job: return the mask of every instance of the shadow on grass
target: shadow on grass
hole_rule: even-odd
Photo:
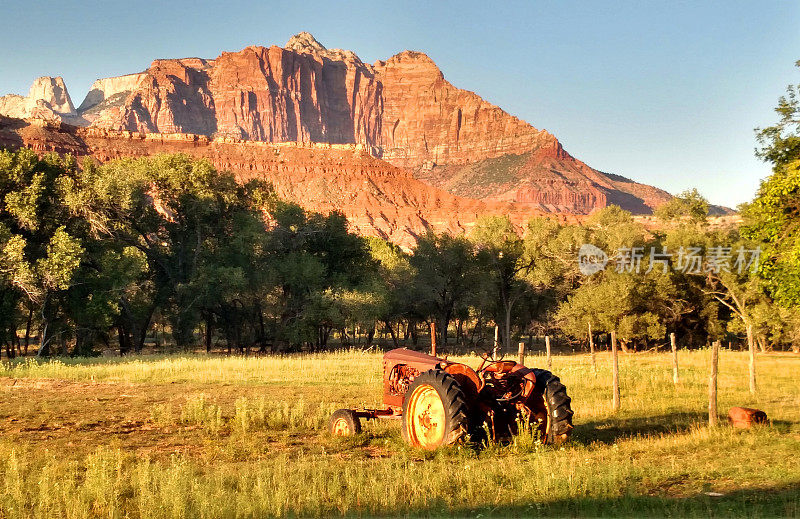
[[[751,517],[797,517],[800,513],[800,481],[780,486],[736,490],[720,496],[710,496],[704,493],[683,497],[675,497],[652,495],[628,495],[615,498],[581,498],[491,507],[468,507],[437,510],[433,507],[423,511],[414,512],[410,515],[429,516],[484,517],[639,517],[713,517],[717,516],[732,517],[744,516]]]
[[[610,444],[622,439],[640,436],[655,435],[686,432],[693,428],[706,423],[708,414],[698,413],[674,413],[645,417],[617,418],[613,417],[600,421],[594,421],[576,425],[571,440],[586,445],[596,442]]]

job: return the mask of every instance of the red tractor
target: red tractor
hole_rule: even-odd
[[[340,409],[334,412],[329,423],[330,432],[335,435],[351,435],[361,432],[360,418],[403,418],[402,435],[409,444],[431,450],[469,438],[478,442],[488,437],[495,441],[501,441],[519,433],[522,426],[537,432],[543,443],[556,444],[565,441],[573,430],[571,400],[559,379],[547,370],[533,369],[509,360],[492,361],[485,358],[477,371],[466,365],[400,347],[384,354],[383,365],[384,409]]]

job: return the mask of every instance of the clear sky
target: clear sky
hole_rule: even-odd
[[[595,168],[661,187],[673,193],[695,186],[714,203],[731,206],[749,200],[770,168],[752,156],[755,143],[753,128],[775,122],[773,108],[789,83],[800,83],[800,70],[793,66],[800,57],[800,5],[799,1],[601,2],[537,1],[505,2],[472,1],[368,2],[171,1],[159,2],[1,0],[0,9],[0,93],[26,93],[32,80],[40,75],[63,76],[75,104],[80,104],[93,79],[141,71],[155,58],[215,57],[222,51],[236,51],[248,45],[283,45],[290,36],[306,29],[326,47],[352,49],[366,62],[384,59],[407,48],[427,52],[455,86],[471,90],[535,126],[554,133],[570,153]]]

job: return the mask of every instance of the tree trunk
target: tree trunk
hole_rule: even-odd
[[[205,345],[207,354],[211,353],[212,343],[213,329],[212,316],[210,312],[206,314],[205,325]]]
[[[447,350],[448,327],[450,320],[449,316],[444,316],[446,317],[442,317],[440,323],[437,324],[437,328],[439,328],[438,333],[440,340],[437,345],[441,352],[446,352]]]
[[[399,344],[398,339],[393,328],[388,320],[386,321],[385,322],[386,326],[388,329],[393,342],[395,348],[399,348]]]
[[[432,321],[430,325],[430,339],[431,343],[430,350],[430,354],[435,357],[437,354],[437,339],[436,326],[435,321]]]
[[[33,314],[34,312],[33,308],[30,308],[28,317],[26,325],[24,345],[24,355],[27,356],[30,343],[30,334]]]
[[[588,336],[590,349],[591,361],[593,370],[596,370],[596,356],[594,343],[591,325],[591,323],[588,323]]]
[[[42,305],[41,315],[40,344],[37,353],[37,357],[49,356],[50,352],[50,344],[52,339],[49,334],[50,328],[50,311],[49,294],[45,299]]]
[[[506,305],[504,334],[503,338],[504,352],[511,352],[511,316],[513,304],[510,300]]]
[[[130,351],[130,344],[129,337],[123,325],[119,324],[117,327],[119,341],[120,355],[121,357]]]
[[[766,340],[765,336],[761,335],[759,335],[757,339],[758,346],[761,353],[766,353],[767,351],[766,344]]]

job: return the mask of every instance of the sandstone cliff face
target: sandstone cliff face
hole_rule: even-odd
[[[94,125],[113,129],[152,132],[182,132],[267,142],[334,143],[373,143],[379,140],[381,107],[380,86],[371,70],[352,53],[326,50],[308,35],[309,39],[295,38],[289,42],[290,49],[273,46],[268,48],[251,46],[234,53],[224,53],[214,60],[191,59],[154,61],[136,90],[129,96],[117,119]]]
[[[306,32],[291,38],[284,48],[250,46],[238,52],[226,52],[212,60],[197,58],[155,60],[145,72],[97,81],[75,115],[52,115],[46,106],[20,113],[18,98],[0,98],[0,112],[18,116],[59,120],[111,130],[151,133],[183,133],[250,141],[362,145],[371,155],[411,171],[417,178],[457,195],[489,201],[512,202],[547,211],[584,214],[613,203],[636,213],[647,213],[671,197],[663,191],[595,170],[567,153],[555,137],[511,115],[473,93],[450,85],[432,59],[420,52],[406,51],[372,65],[363,63],[353,51],[326,48]],[[70,103],[54,102],[61,109],[69,109]]]
[[[89,91],[77,110],[83,119],[90,123],[97,121],[97,125],[112,125],[119,117],[119,109],[124,103],[130,93],[136,89],[142,79],[147,75],[143,73],[139,73],[96,80],[91,86]]]
[[[239,141],[229,138],[210,139],[203,135],[145,133],[74,127],[66,125],[28,122],[0,117],[0,147],[29,147],[41,153],[52,151],[92,157],[102,162],[116,158],[180,152],[210,160],[217,168],[234,172],[240,180],[259,178],[271,183],[279,195],[308,209],[325,213],[338,209],[345,215],[354,231],[364,235],[381,237],[406,248],[413,248],[418,236],[429,230],[456,233],[469,232],[479,216],[487,214],[506,214],[520,227],[530,218],[545,213],[528,205],[494,201],[481,201],[460,197],[428,185],[413,177],[409,172],[374,157],[361,145],[274,143]],[[576,221],[560,214],[561,221]]]
[[[545,131],[540,131],[470,92],[456,88],[445,80],[440,70],[428,56],[420,52],[405,51],[384,62],[376,62],[375,70],[384,88],[383,130],[379,144],[385,159],[402,166],[414,168],[427,164],[464,164],[511,153],[538,148],[556,142],[556,138]]]
[[[447,82],[434,62],[423,53],[407,51],[373,66],[363,63],[353,51],[325,48],[308,33],[302,33],[289,40],[285,47],[248,47],[238,52],[224,53],[214,60],[188,59],[154,61],[137,87],[128,98],[117,120],[95,125],[120,130],[155,132],[185,132],[270,142],[315,142],[364,144],[376,156],[400,166],[414,168],[424,164],[462,164],[557,143],[556,138],[512,116],[474,94],[457,88]]]
[[[374,156],[413,171],[418,178],[458,195],[480,199],[516,202],[547,211],[585,213],[615,202],[630,210],[646,213],[670,197],[665,192],[628,181],[617,181],[570,156],[554,136],[512,116],[473,93],[450,85],[434,62],[424,53],[407,51],[373,65],[363,63],[353,51],[327,49],[308,33],[299,33],[283,47],[248,47],[238,52],[224,53],[215,59],[155,60],[120,107],[101,111],[92,125],[108,129],[158,133],[189,133],[270,142],[361,144]],[[493,161],[517,164],[497,170]]]
[[[12,94],[0,97],[0,115],[19,118],[35,118],[56,121],[77,119],[78,116],[63,80],[60,76],[58,77],[40,77],[33,82],[26,97]]]

